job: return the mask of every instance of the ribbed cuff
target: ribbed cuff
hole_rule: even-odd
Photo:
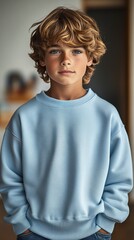
[[[97,225],[103,229],[110,233],[112,233],[115,225],[115,222],[111,219],[107,218],[104,214],[98,214],[97,219]]]
[[[23,233],[25,231],[30,228],[30,224],[28,220],[25,218],[26,219],[22,218],[24,219],[20,219],[20,222],[16,224],[13,224],[13,229],[16,235]]]

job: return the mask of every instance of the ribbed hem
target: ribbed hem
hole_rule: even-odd
[[[30,230],[35,233],[44,237],[47,238],[55,240],[72,240],[81,239],[89,236],[93,234],[99,230],[100,228],[100,227],[96,225],[96,222],[94,218],[92,219],[85,219],[78,221],[49,221],[45,219],[41,221],[41,220],[33,218],[34,217],[29,216],[29,222],[31,223],[31,227]]]

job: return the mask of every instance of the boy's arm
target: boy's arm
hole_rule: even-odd
[[[2,196],[4,204],[5,209],[8,215],[4,218],[7,222],[12,224],[15,232],[19,234],[23,232],[30,227],[30,225],[26,217],[26,214],[29,206],[26,197],[23,184],[22,170],[21,153],[21,148],[22,144],[20,139],[11,132],[10,129],[7,129],[4,136],[2,145],[1,149],[0,168],[0,192]]]
[[[111,145],[110,164],[109,170],[102,197],[102,201],[104,202],[104,212],[103,214],[99,214],[97,218],[97,223],[101,228],[107,230],[105,231],[111,232],[113,231],[114,225],[117,222],[123,222],[127,217],[129,212],[128,203],[128,194],[132,189],[133,184],[132,163],[131,155],[128,138],[124,127],[122,127],[120,131],[112,137]]]

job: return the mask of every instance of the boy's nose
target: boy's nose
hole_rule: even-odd
[[[71,65],[70,61],[68,60],[63,60],[61,63],[62,66],[66,66]]]
[[[62,55],[61,64],[63,66],[67,66],[71,64],[71,62],[69,56],[66,54],[65,53],[63,57]]]

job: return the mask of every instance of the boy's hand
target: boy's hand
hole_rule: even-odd
[[[27,230],[23,232],[23,234],[31,232],[30,231],[28,228]]]
[[[27,234],[31,232],[28,228],[27,230],[26,230],[20,234],[19,233],[20,236],[24,234]]]
[[[104,234],[108,234],[110,233],[104,230],[105,229],[101,229],[98,231]]]

